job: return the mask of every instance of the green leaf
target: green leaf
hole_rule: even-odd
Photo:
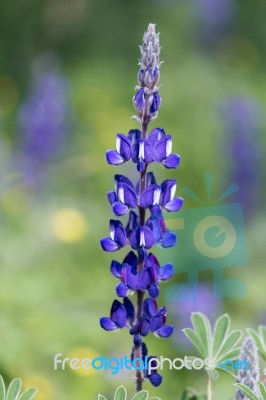
[[[153,397],[148,400],[161,400],[161,399],[157,397]]]
[[[225,357],[218,360],[220,361],[216,364],[216,368],[221,370],[235,377],[237,376],[232,372],[230,368],[228,369],[229,368],[223,369],[225,368],[220,368],[218,365],[221,363],[223,363],[229,360],[231,361],[239,359],[240,352],[241,348],[236,348],[236,349],[228,353],[224,356]]]
[[[29,400],[33,399],[33,398],[37,392],[37,389],[33,387],[34,388],[29,388],[23,392],[23,393],[19,398],[19,400]],[[106,400],[105,398],[104,400]]]
[[[261,338],[262,338],[264,344],[264,348],[266,352],[266,326],[262,325],[260,325],[259,328],[259,333]]]
[[[149,394],[147,391],[143,390],[143,391],[138,392],[133,398],[132,400],[148,400]]]
[[[211,356],[212,338],[211,329],[210,324],[208,319],[204,314],[200,313],[192,313],[192,317],[191,318],[195,331],[203,346],[204,350],[203,356],[206,357]]]
[[[114,400],[126,400],[127,394],[127,393],[126,389],[122,386],[118,387],[115,393],[115,395]]]
[[[4,399],[3,400],[5,399],[5,385],[2,377],[0,374],[0,399]]]
[[[257,382],[257,387],[258,385],[259,392],[262,398],[262,400],[266,400],[266,389],[263,383],[261,382]]]
[[[21,387],[21,379],[17,378],[13,380],[12,381],[9,386],[6,397],[6,400],[17,400],[18,398]]]
[[[205,354],[205,350],[203,345],[201,341],[195,332],[195,331],[190,328],[187,328],[183,329],[183,331],[184,333],[194,346],[198,351],[200,355],[204,358],[206,357]]]
[[[257,332],[251,328],[247,329],[247,333],[248,332],[250,336],[252,336],[258,348],[260,354],[262,358],[266,361],[266,326],[262,325],[260,325]]]
[[[226,313],[218,318],[215,324],[213,334],[209,320],[204,314],[198,313],[193,313],[191,318],[194,329],[187,328],[182,330],[200,354],[202,358],[212,360],[212,365],[208,368],[206,370],[209,376],[213,380],[219,379],[218,364],[227,360],[233,360],[239,357],[240,348],[236,347],[242,336],[242,331],[236,330],[230,332],[230,328],[231,322],[230,318]],[[186,399],[186,394],[183,394],[184,400]],[[232,375],[235,376],[235,375],[228,372]]]
[[[99,394],[98,396],[98,400],[107,400],[103,395]]]
[[[216,362],[220,362],[222,360],[226,357],[233,351],[235,347],[241,339],[242,335],[242,332],[238,330],[233,330],[228,336],[222,345],[218,353],[218,354],[215,355],[215,358]]]
[[[251,400],[260,400],[251,390],[248,386],[238,383],[235,383],[237,384],[234,384],[237,388],[241,390],[241,392],[247,396]]]
[[[214,355],[218,354],[219,350],[221,347],[226,337],[228,336],[230,328],[231,322],[229,317],[228,314],[224,314],[218,318],[215,324],[213,338],[213,343],[212,354]]]
[[[246,330],[247,330],[249,336],[251,336],[254,340],[257,346],[257,347],[261,347],[262,345],[261,341],[260,336],[255,330],[251,328],[247,328]]]
[[[260,325],[257,333],[254,329],[248,328],[247,330],[248,334],[253,338],[260,354],[262,358],[266,361],[266,348],[265,333],[266,327]]]
[[[224,358],[219,359],[219,362],[224,362],[228,360],[235,360],[239,359],[241,347],[238,347],[233,350],[229,352],[224,355]]]

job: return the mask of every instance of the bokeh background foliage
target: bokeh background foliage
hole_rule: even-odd
[[[249,262],[244,268],[229,268],[224,273],[247,283],[248,295],[242,298],[219,298],[213,294],[211,272],[201,273],[199,296],[192,301],[181,304],[168,304],[170,310],[169,321],[176,323],[176,335],[166,343],[154,338],[149,339],[149,350],[172,358],[193,352],[181,331],[188,324],[190,311],[204,311],[213,319],[223,310],[232,316],[234,328],[256,327],[259,322],[265,323],[265,280],[263,243],[265,219],[262,209],[265,199],[265,123],[264,110],[266,103],[266,27],[265,23],[266,3],[262,0],[154,0],[128,2],[120,0],[83,0],[17,1],[11,5],[7,0],[0,1],[0,296],[1,318],[0,372],[7,382],[18,375],[26,386],[39,387],[38,400],[69,399],[95,399],[98,392],[109,396],[120,383],[133,392],[133,383],[131,374],[121,373],[114,378],[110,373],[53,370],[53,358],[56,353],[74,357],[118,356],[130,353],[130,339],[125,332],[110,334],[101,330],[98,323],[99,316],[108,315],[115,283],[109,272],[111,256],[100,251],[99,238],[107,234],[111,213],[105,193],[112,188],[114,169],[105,165],[105,149],[114,147],[115,134],[137,126],[130,118],[134,113],[131,100],[136,82],[138,46],[148,22],[155,22],[161,34],[163,60],[161,86],[163,104],[156,124],[173,135],[174,150],[182,155],[182,163],[176,174],[180,193],[183,186],[188,186],[206,201],[204,173],[215,172],[214,194],[218,197],[231,182],[238,182],[239,190],[230,200],[241,203],[244,211]],[[176,399],[184,386],[193,384],[199,391],[205,388],[205,375],[198,372],[165,371],[162,387],[150,391],[163,399]],[[230,377],[216,384],[217,400],[233,396]],[[177,274],[169,285],[186,281],[186,275],[178,276],[178,252],[174,261]],[[185,209],[198,206],[191,198],[184,196]],[[161,178],[170,177],[169,172],[158,169]],[[161,304],[167,302],[167,297],[162,293]],[[129,166],[124,166],[119,170],[129,172]]]

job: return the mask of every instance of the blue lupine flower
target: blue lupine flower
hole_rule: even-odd
[[[153,233],[155,243],[161,245],[161,246],[166,248],[175,246],[176,242],[176,235],[169,230],[166,226],[161,209],[159,206],[155,206],[150,209],[151,217],[147,220],[146,224],[149,226]]]
[[[134,187],[132,183],[129,179],[122,175],[115,175],[115,180],[116,192],[109,192],[108,195],[109,201],[112,206],[115,215],[120,216],[124,215],[128,210],[130,208],[135,208],[137,205],[137,198]]]
[[[100,320],[101,327],[106,330],[114,330],[118,328],[124,328],[126,325],[126,311],[124,305],[119,302],[118,300],[114,300],[114,301],[111,308],[110,314],[110,318],[108,317],[102,317]]]
[[[183,199],[179,197],[175,197],[176,187],[176,180],[166,180],[159,186],[158,186],[154,177],[153,173],[148,173],[146,177],[146,187],[140,195],[140,183],[138,182],[136,189],[130,180],[126,177],[122,175],[115,175],[115,182],[116,192],[108,192],[109,201],[116,216],[123,216],[130,208],[134,208],[138,205],[145,209],[152,207],[159,204],[167,211],[176,212],[183,206]],[[139,202],[138,197],[140,197]]]
[[[141,343],[143,337],[147,336],[147,335],[149,332],[150,325],[150,321],[142,315],[138,322],[130,329],[130,334],[136,336],[134,339],[134,343],[136,344],[136,342]]]
[[[143,363],[145,365],[151,363],[152,370],[149,374],[149,371],[145,369],[144,372],[144,377],[148,379],[152,385],[156,387],[159,386],[162,382],[162,377],[157,371],[156,367],[155,362],[157,358],[156,356],[148,356],[148,350],[146,345],[144,342],[140,342],[139,346],[141,347],[141,351]],[[134,349],[131,354],[131,361],[133,361],[134,357]],[[134,339],[135,341],[136,337],[136,335]],[[149,360],[154,360],[154,362],[152,361]],[[146,358],[147,356],[147,360],[146,362]]]
[[[131,210],[129,214],[129,216],[127,224],[125,228],[127,238],[130,239],[132,233],[139,225],[139,217],[135,212]]]
[[[158,259],[155,257],[153,253],[149,253],[149,254],[145,261],[145,267],[147,270],[149,274],[150,280],[151,285],[156,285],[159,283],[157,282],[165,281],[171,278],[173,274],[173,265],[169,263],[166,264],[162,266],[160,266]]]
[[[136,250],[137,250],[142,247],[146,249],[150,249],[155,244],[153,232],[151,228],[146,224],[145,224],[134,229],[131,235],[130,240],[131,247]]]
[[[156,300],[152,298],[148,298],[144,300],[143,307],[143,313],[141,318],[139,322],[133,326],[130,330],[130,334],[133,335],[139,334],[144,337],[150,332],[154,333],[157,336],[165,338],[171,336],[174,330],[174,325],[168,325],[164,322],[166,322],[167,312],[165,306],[158,309]]]
[[[106,154],[107,163],[115,165],[119,165],[131,159],[131,143],[129,138],[122,134],[118,134],[117,136],[116,143],[116,151],[112,150],[107,151]]]
[[[156,357],[154,356],[149,356],[147,360],[149,364],[151,364],[152,370],[150,374],[146,371],[144,372],[144,376],[149,379],[150,382],[153,386],[158,387],[162,382],[162,376],[159,374],[158,373],[156,369],[155,370],[156,365],[158,365],[156,361]],[[151,363],[150,360],[152,360]]]
[[[112,274],[121,281],[116,285],[116,293],[119,298],[123,298],[123,304],[115,300],[111,308],[110,317],[100,318],[100,325],[106,330],[129,328],[129,332],[133,337],[133,347],[132,358],[137,354],[148,355],[148,349],[141,339],[151,333],[165,339],[173,334],[174,326],[166,324],[167,311],[165,307],[158,308],[155,298],[160,295],[159,282],[169,280],[173,274],[173,265],[169,263],[161,266],[152,252],[147,251],[157,244],[166,247],[174,246],[176,242],[176,236],[166,226],[161,209],[171,212],[176,212],[182,207],[183,199],[175,196],[177,182],[173,179],[164,180],[161,185],[157,184],[154,174],[147,171],[147,166],[153,162],[159,163],[169,169],[178,167],[180,160],[180,156],[172,153],[172,140],[170,135],[166,135],[162,128],[156,128],[146,135],[147,125],[156,118],[161,101],[157,85],[160,76],[159,43],[159,36],[155,32],[155,26],[150,24],[144,36],[141,52],[140,69],[138,76],[140,85],[133,99],[138,115],[133,118],[141,124],[141,129],[131,129],[127,136],[122,133],[117,133],[116,144],[116,150],[107,150],[106,155],[107,163],[115,166],[120,165],[131,160],[136,165],[140,175],[138,182],[134,183],[124,175],[115,174],[115,190],[108,193],[108,198],[115,216],[122,216],[128,212],[128,218],[125,227],[119,220],[110,220],[110,237],[100,239],[103,250],[112,252],[128,245],[132,248],[121,263],[113,259],[110,269]],[[150,374],[145,370],[142,377],[138,374],[136,380],[136,390],[141,391],[143,377],[148,379],[155,386],[159,386],[163,379],[155,370]],[[134,293],[137,297],[136,310],[127,296]]]
[[[165,307],[160,307],[162,308],[158,309],[156,300],[151,298],[146,298],[143,305],[144,314],[150,321],[150,331],[157,335],[161,337],[167,337],[171,336],[174,330],[174,326],[172,325],[167,325],[166,322],[167,312]]]
[[[145,168],[145,165],[147,165],[153,161],[152,149],[147,140],[143,139],[138,139],[140,140],[136,141],[132,148],[132,161],[137,164],[137,168],[139,172],[143,172]]]
[[[127,244],[127,241],[126,232],[121,222],[117,220],[110,220],[110,238],[105,238],[101,239],[101,245],[104,251],[107,251],[112,252],[117,250],[123,247]]]
[[[130,130],[127,136],[120,134],[117,135],[116,146],[116,150],[108,150],[106,153],[106,159],[109,164],[114,165],[120,165],[132,159],[133,162],[137,164],[138,171],[142,172],[145,166],[153,162],[161,163],[164,167],[169,168],[176,169],[180,162],[180,156],[177,154],[171,154],[172,148],[172,142],[171,135],[166,135],[163,129],[159,128],[156,128],[151,131],[146,139],[141,139],[141,131],[137,129]]]
[[[145,258],[143,271],[138,272],[137,268],[138,262],[137,257],[133,251],[130,251],[121,264],[114,260],[111,264],[111,272],[115,277],[120,279],[121,281],[116,288],[116,292],[119,297],[125,297],[132,291],[140,290],[143,291],[147,290],[148,294],[152,297],[156,298],[159,294],[158,282],[165,281],[171,278],[173,274],[173,265],[168,263],[161,267],[156,257],[151,253]]]
[[[124,300],[124,304],[120,303],[118,300],[114,300],[112,304],[110,313],[110,317],[102,317],[100,320],[101,327],[106,330],[110,331],[112,330],[124,328],[126,325],[128,321],[131,325],[133,321],[135,316],[134,311],[134,307],[130,300],[129,299],[125,297]]]
[[[172,142],[171,135],[166,135],[163,129],[159,128],[156,128],[150,132],[147,139],[148,143],[152,146],[153,152],[153,160],[156,162],[161,163],[167,168],[177,168],[179,164],[180,160],[180,156],[176,154],[171,154],[172,148]]]
[[[173,197],[175,196],[176,188],[176,180],[171,179],[173,180],[165,180],[161,185],[161,192],[160,203],[162,207],[163,208],[167,211],[175,212],[179,211],[183,204],[183,199],[179,197]]]
[[[140,206],[145,209],[146,209],[155,205],[159,204],[161,194],[160,187],[155,184],[154,184],[147,186],[144,190],[141,195],[140,202]]]
[[[161,101],[160,97],[158,93],[159,92],[155,92],[150,95],[148,106],[148,112],[151,117],[153,117],[157,112],[159,108]],[[144,88],[140,88],[134,97],[134,103],[136,110],[142,113],[144,112],[145,104],[145,90]]]

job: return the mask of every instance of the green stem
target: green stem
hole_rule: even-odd
[[[146,137],[149,120],[148,118],[149,100],[149,95],[145,95],[145,103],[143,112],[141,120],[142,122],[141,139],[145,139]],[[141,317],[144,295],[143,291],[137,290],[136,293],[137,298],[136,307],[136,319],[135,323],[138,323]],[[136,370],[136,392],[142,391],[143,375],[141,370]],[[147,167],[146,165],[144,171],[140,173],[140,195],[145,190],[146,184],[146,177]],[[139,216],[140,226],[143,226],[145,223],[145,209],[139,206]],[[142,351],[141,346],[134,346],[134,357],[142,359]],[[143,260],[139,259],[138,264],[138,272],[142,271],[144,267]]]
[[[207,391],[207,400],[212,400],[212,382],[210,377],[208,376]]]

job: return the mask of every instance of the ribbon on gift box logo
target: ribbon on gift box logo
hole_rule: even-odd
[[[221,296],[241,296],[246,295],[246,287],[240,282],[236,280],[224,278],[224,268],[239,267],[246,265],[248,260],[243,215],[241,204],[237,203],[220,203],[238,190],[238,186],[235,182],[227,188],[214,202],[212,199],[214,174],[209,173],[205,175],[205,181],[207,197],[207,204],[186,185],[181,192],[197,202],[201,206],[196,208],[187,209],[171,215],[166,215],[166,224],[169,229],[176,232],[178,238],[177,247],[173,249],[169,249],[167,256],[158,250],[158,254],[160,261],[164,263],[172,259],[176,267],[176,273],[187,273],[188,277],[188,284],[197,284],[199,279],[199,272],[202,270],[208,270],[212,271],[213,277],[213,286],[215,294]]]

